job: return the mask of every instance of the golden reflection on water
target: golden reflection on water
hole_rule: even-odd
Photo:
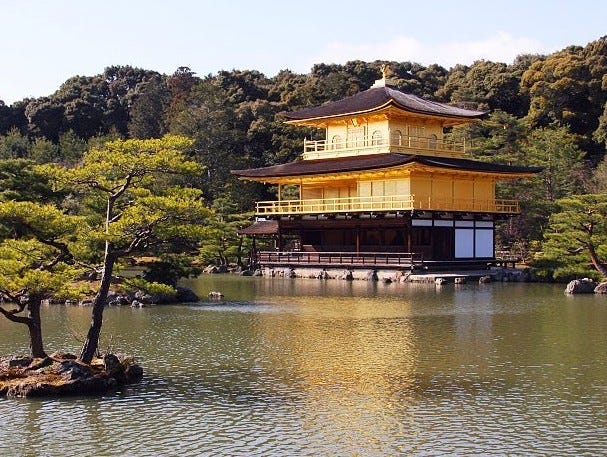
[[[405,299],[389,301],[364,296],[361,292],[370,284],[346,282],[331,283],[311,281],[305,284],[305,294],[297,296],[291,294],[289,282],[266,283],[266,294],[262,293],[260,299],[277,305],[287,303],[290,311],[282,315],[279,326],[266,319],[257,321],[255,330],[263,339],[271,369],[281,372],[286,365],[289,369],[285,376],[300,379],[300,390],[307,396],[304,427],[312,429],[319,423],[331,423],[332,427],[340,429],[349,436],[356,435],[356,440],[372,442],[380,437],[402,432],[403,422],[395,419],[394,409],[400,409],[411,400],[402,397],[415,389],[418,352],[416,331],[409,321],[411,302]]]

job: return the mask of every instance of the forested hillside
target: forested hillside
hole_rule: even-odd
[[[501,189],[505,196],[521,199],[524,215],[505,223],[500,232],[500,245],[530,258],[538,251],[551,214],[559,211],[558,200],[580,193],[603,193],[607,187],[607,166],[604,161],[607,138],[607,35],[583,47],[572,46],[550,55],[522,55],[509,64],[478,60],[472,66],[458,65],[448,70],[438,65],[425,66],[412,62],[355,61],[340,65],[316,64],[309,74],[298,74],[285,70],[270,78],[255,70],[233,70],[205,76],[197,75],[186,67],[179,68],[171,75],[130,67],[109,67],[101,74],[93,76],[74,76],[61,85],[55,93],[44,97],[19,101],[9,107],[0,101],[0,199],[14,198],[16,186],[35,194],[36,188],[28,184],[36,181],[32,174],[18,178],[14,175],[15,159],[26,159],[35,163],[55,162],[65,165],[75,164],[89,147],[117,138],[156,138],[168,133],[187,136],[195,141],[188,155],[205,168],[204,173],[188,183],[201,189],[208,205],[216,210],[219,222],[242,220],[234,215],[252,210],[253,201],[269,197],[272,190],[236,180],[230,174],[230,169],[266,166],[294,159],[301,153],[303,137],[313,138],[320,133],[283,125],[280,113],[339,99],[367,89],[381,76],[380,67],[387,62],[401,90],[439,101],[491,112],[486,120],[453,134],[466,136],[475,157],[485,160],[543,167],[544,171],[531,182],[511,184]],[[41,184],[38,199],[49,198],[46,187]]]

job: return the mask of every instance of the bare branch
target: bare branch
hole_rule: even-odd
[[[129,246],[121,250],[115,251],[118,257],[123,257],[130,254],[134,252],[138,249],[144,247],[145,243],[148,243],[149,239],[154,235],[153,229],[160,224],[167,221],[172,218],[169,216],[164,216],[150,222],[136,233],[134,238],[129,245]]]
[[[1,305],[0,308],[0,314],[2,314],[8,319],[13,322],[25,324],[27,324],[30,322],[30,318],[23,316],[18,316],[15,314],[17,314],[22,311],[25,307],[25,306],[19,311],[18,309],[8,310],[4,309]]]
[[[568,249],[567,252],[572,255],[578,254],[584,251],[586,249],[583,247],[579,247],[575,249]]]
[[[122,217],[123,213],[121,212],[119,212],[109,220],[110,225],[112,223],[118,222],[117,221]]]
[[[18,307],[18,310],[12,312],[16,313],[21,312],[25,309],[26,304],[22,298],[26,295],[26,291],[22,290],[16,294],[10,292],[6,290],[0,290],[0,295],[3,298],[7,298],[9,302],[15,303]]]
[[[73,260],[73,256],[69,250],[68,246],[64,243],[58,242],[54,240],[50,240],[40,239],[42,243],[52,246],[59,250],[58,254],[52,259],[48,262],[41,265],[37,269],[40,271],[45,271],[50,269],[56,265],[60,262],[65,262],[67,263]]]
[[[75,183],[81,185],[85,185],[102,191],[106,193],[111,193],[111,189],[101,185],[98,181],[94,180],[82,179],[84,180],[76,180]]]
[[[111,200],[114,201],[120,197],[129,187],[130,186],[133,179],[135,177],[134,170],[132,170],[132,171],[128,173],[123,184],[112,189],[110,197]]]

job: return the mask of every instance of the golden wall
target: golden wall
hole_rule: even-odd
[[[495,199],[495,180],[488,176],[482,176],[474,177],[469,175],[445,174],[435,174],[419,172],[413,172],[406,177],[391,179],[365,179],[355,182],[347,182],[341,181],[335,184],[330,183],[304,184],[301,188],[301,199],[328,199],[358,197],[403,196],[413,195],[416,201],[428,202],[437,201],[466,200],[475,200],[482,201]]]
[[[386,144],[399,145],[398,141],[399,135],[402,139],[402,146],[407,145],[407,136],[425,138],[429,138],[434,135],[439,142],[443,140],[443,128],[441,123],[416,119],[406,119],[398,118],[394,119],[378,118],[359,118],[329,122],[326,129],[326,140],[329,145],[336,144],[336,147],[346,147],[351,148],[359,146],[370,146],[374,144]]]

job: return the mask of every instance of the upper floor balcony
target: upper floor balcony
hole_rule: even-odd
[[[257,216],[280,215],[318,215],[323,214],[385,212],[419,210],[430,211],[473,212],[509,214],[519,214],[519,201],[508,199],[473,199],[428,197],[420,198],[413,195],[390,195],[386,196],[354,197],[271,201],[262,201],[257,203],[256,212]]]
[[[345,140],[338,137],[328,140],[310,140],[304,139],[304,151],[301,158],[309,160],[386,153],[395,153],[418,154],[445,157],[462,158],[466,152],[467,145],[465,140],[459,141],[446,141],[439,139],[434,134],[428,137],[397,135],[393,135],[388,139],[375,134],[351,138]]]

